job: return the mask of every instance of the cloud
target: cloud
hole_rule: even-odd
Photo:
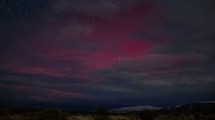
[[[210,64],[207,63],[207,58],[204,56],[196,54],[172,55],[173,54],[166,55],[168,54],[150,54],[141,58],[143,59],[122,61],[116,64],[108,69],[97,69],[94,74],[103,80],[104,83],[122,86],[130,90],[141,91],[145,89],[150,89],[152,93],[155,89],[162,89],[168,87],[176,87],[173,89],[180,89],[180,86],[186,86],[187,88],[197,86],[202,87],[205,89],[215,83],[212,79],[215,77],[213,72],[210,69]],[[165,90],[163,94],[165,95]],[[141,94],[140,92],[136,94]]]
[[[63,101],[71,99],[73,100],[78,98],[79,99],[88,99],[91,97],[89,93],[87,96],[85,89],[81,89],[77,86],[75,87],[76,84],[87,84],[85,80],[80,80],[80,78],[70,78],[62,77],[56,78],[58,77],[43,76],[39,75],[15,73],[11,72],[8,72],[1,75],[0,78],[1,94],[1,98],[0,100],[17,101],[17,100],[30,101],[51,102],[56,102]]]
[[[178,1],[173,1],[167,0],[168,2],[168,4],[165,4],[173,11],[170,11],[171,17],[170,19],[174,21],[177,21],[181,23],[189,23],[189,25],[198,26],[208,26],[215,25],[213,21],[214,21],[215,18],[213,12],[211,11],[214,11],[214,7],[211,7],[214,5],[214,1],[210,1],[210,0],[202,2],[201,0],[197,0],[185,1],[186,0]],[[183,10],[181,7],[183,4]]]
[[[91,1],[83,0],[53,0],[55,1],[51,1],[50,4],[51,8],[56,11],[65,12],[75,13],[84,14],[89,16],[102,17],[110,17],[116,15],[121,12],[122,9],[130,9],[134,8],[140,4],[140,3],[149,4],[145,1],[137,0],[116,0],[95,0]]]
[[[179,1],[173,1],[167,0],[161,1],[157,0],[161,5],[166,6],[169,12],[169,16],[165,25],[159,27],[165,32],[163,33],[170,37],[169,42],[155,49],[156,52],[163,52],[169,54],[182,54],[190,52],[195,53],[200,53],[208,55],[210,57],[212,56],[214,49],[213,45],[214,43],[215,36],[214,35],[215,31],[214,29],[215,25],[214,23],[215,15],[211,12],[214,11],[214,7],[211,6],[215,3],[212,1],[206,1],[202,2],[201,0],[194,1],[196,0],[186,1],[185,0]]]
[[[50,4],[52,8],[58,11],[69,12],[75,12],[87,14],[90,16],[109,16],[117,13],[119,8],[118,7],[115,3],[109,0],[96,0],[92,1],[80,0],[56,0]]]
[[[86,36],[92,34],[93,30],[92,26],[91,26],[87,24],[72,24],[70,25],[65,26],[59,31],[60,33],[60,37],[61,35],[62,39],[71,39],[69,40],[73,39],[76,39],[80,37],[81,36]]]

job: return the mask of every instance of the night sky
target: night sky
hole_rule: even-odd
[[[215,4],[214,0],[0,0],[0,105],[9,106],[17,105],[30,106],[52,106],[83,107],[87,108],[93,107],[104,106],[110,108],[118,106],[151,105],[175,105],[189,103],[215,100],[215,13]]]

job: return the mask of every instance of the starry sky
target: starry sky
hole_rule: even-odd
[[[196,102],[215,100],[215,56],[214,58],[215,44],[215,2],[212,0],[0,0],[0,105],[53,106],[55,105],[87,108],[101,106],[109,107],[141,105],[173,105]]]

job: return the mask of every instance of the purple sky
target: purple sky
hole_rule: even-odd
[[[215,2],[211,0],[125,0],[30,0],[2,0],[0,3],[0,99],[1,105],[11,105],[26,104],[35,105],[58,104],[83,106],[89,104],[92,106],[116,106],[145,105],[149,104],[154,105],[168,105],[215,100],[215,87],[215,59],[214,55],[215,47],[215,20],[214,9]]]

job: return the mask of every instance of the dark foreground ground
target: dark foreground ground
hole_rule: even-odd
[[[136,112],[129,111],[125,112],[119,111],[121,112],[109,112],[105,109],[99,109],[95,112],[76,112],[62,111],[58,109],[33,109],[3,108],[0,109],[0,120],[215,120],[215,104],[213,103],[201,104],[203,103],[199,103],[197,104],[190,104],[175,108],[174,107],[160,110],[155,110],[153,111],[147,110]]]

